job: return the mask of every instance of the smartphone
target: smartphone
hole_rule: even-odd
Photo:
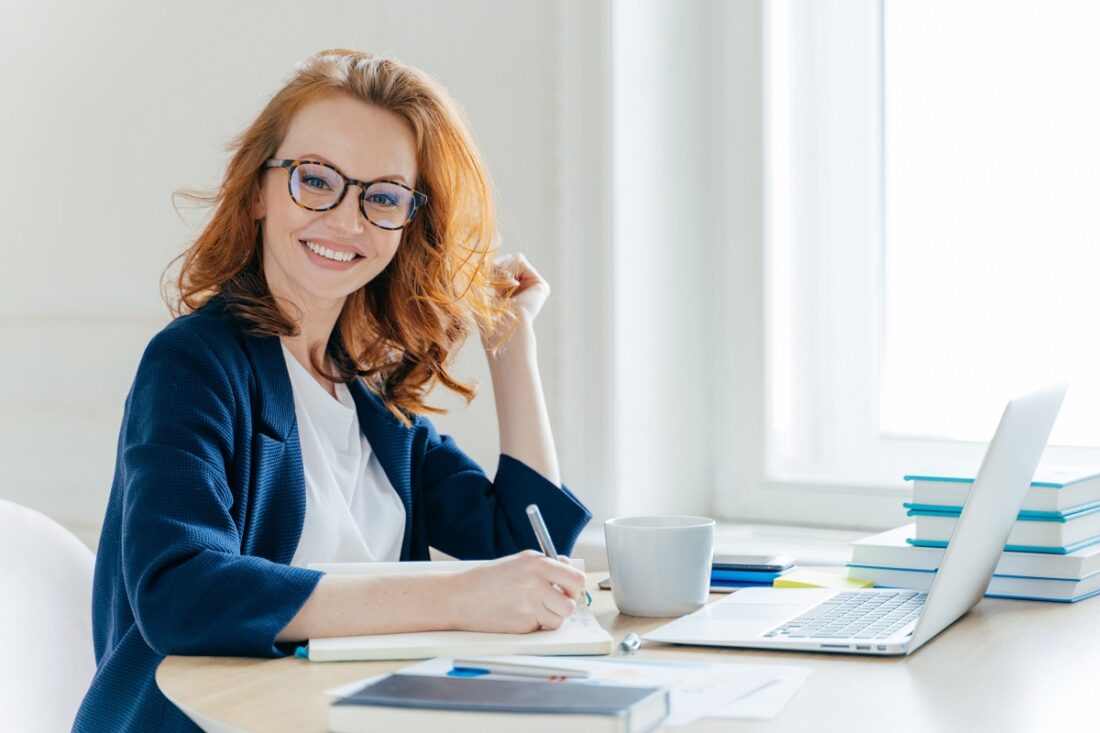
[[[713,569],[770,572],[780,572],[793,566],[795,562],[795,557],[783,555],[753,555],[739,554],[720,551],[715,551],[712,561]]]

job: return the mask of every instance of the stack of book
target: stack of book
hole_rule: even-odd
[[[1100,473],[1040,468],[1028,491],[986,595],[991,596],[1065,602],[1073,602],[1100,593]],[[974,479],[965,477],[920,475],[905,477],[913,482],[913,499],[905,505],[914,523],[852,543],[852,561],[848,564],[850,575],[875,582],[877,586],[910,588],[925,591],[929,588]]]
[[[716,549],[713,555],[710,592],[731,592],[740,588],[757,586],[761,587],[772,586],[775,580],[797,570],[794,557],[780,555],[766,556],[741,555]]]

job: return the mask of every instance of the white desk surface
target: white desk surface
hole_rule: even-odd
[[[977,607],[910,657],[865,657],[811,653],[756,651],[644,644],[637,657],[712,660],[751,664],[785,664],[811,667],[814,671],[776,719],[770,721],[702,720],[680,731],[845,731],[912,731],[919,733],[998,731],[1100,730],[1098,679],[1100,675],[1100,597],[1072,604],[984,599]],[[305,660],[202,657],[167,657],[155,676],[161,690],[209,731],[326,731],[328,698],[323,690],[405,666],[411,662],[371,662],[311,663]],[[618,614],[609,592],[594,589],[602,573],[589,573],[595,616],[617,641],[630,631],[640,634],[665,622],[660,619],[642,619]]]

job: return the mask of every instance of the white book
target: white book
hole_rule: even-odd
[[[1044,552],[1064,554],[1081,548],[1100,543],[1100,505],[1091,509],[1057,518],[1049,517],[1021,516],[1013,525],[1004,549],[1020,552]],[[907,513],[914,519],[916,543],[947,543],[957,523],[958,515],[932,512],[926,513],[921,510],[911,510]]]
[[[1100,572],[1075,580],[1010,576],[994,574],[985,595],[989,597],[997,597],[1065,602],[1076,602],[1100,592]],[[931,571],[859,566],[850,566],[851,575],[875,582],[876,587],[906,588],[927,592],[937,572]]]
[[[599,624],[588,608],[582,607],[558,629],[519,634],[458,631],[436,631],[309,639],[308,659],[318,662],[359,660],[388,660],[495,655],[608,655],[614,650],[614,640]],[[483,561],[441,561],[437,562],[346,563],[310,564],[311,568],[328,573],[369,575],[454,572],[478,565]],[[583,562],[572,559],[574,565],[583,571]]]
[[[907,541],[915,537],[915,528],[912,523],[850,543],[852,551],[850,566],[890,568],[928,571],[938,569],[945,550],[940,547],[917,547]],[[1077,580],[1100,571],[1100,543],[1066,554],[1020,552],[1003,552],[994,574],[1055,579]],[[851,575],[861,576],[856,568]]]
[[[1093,470],[1085,470],[1054,467],[1039,467],[1021,506],[1021,511],[1064,512],[1100,502],[1100,472]],[[913,482],[913,504],[934,506],[962,507],[975,480],[973,475],[916,474],[904,476],[905,480]]]

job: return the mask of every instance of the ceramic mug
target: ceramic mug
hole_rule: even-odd
[[[656,515],[612,518],[606,521],[604,526],[613,597],[620,613],[637,616],[660,617],[680,616],[697,610],[705,604],[709,591],[715,524],[713,519],[697,516]]]

